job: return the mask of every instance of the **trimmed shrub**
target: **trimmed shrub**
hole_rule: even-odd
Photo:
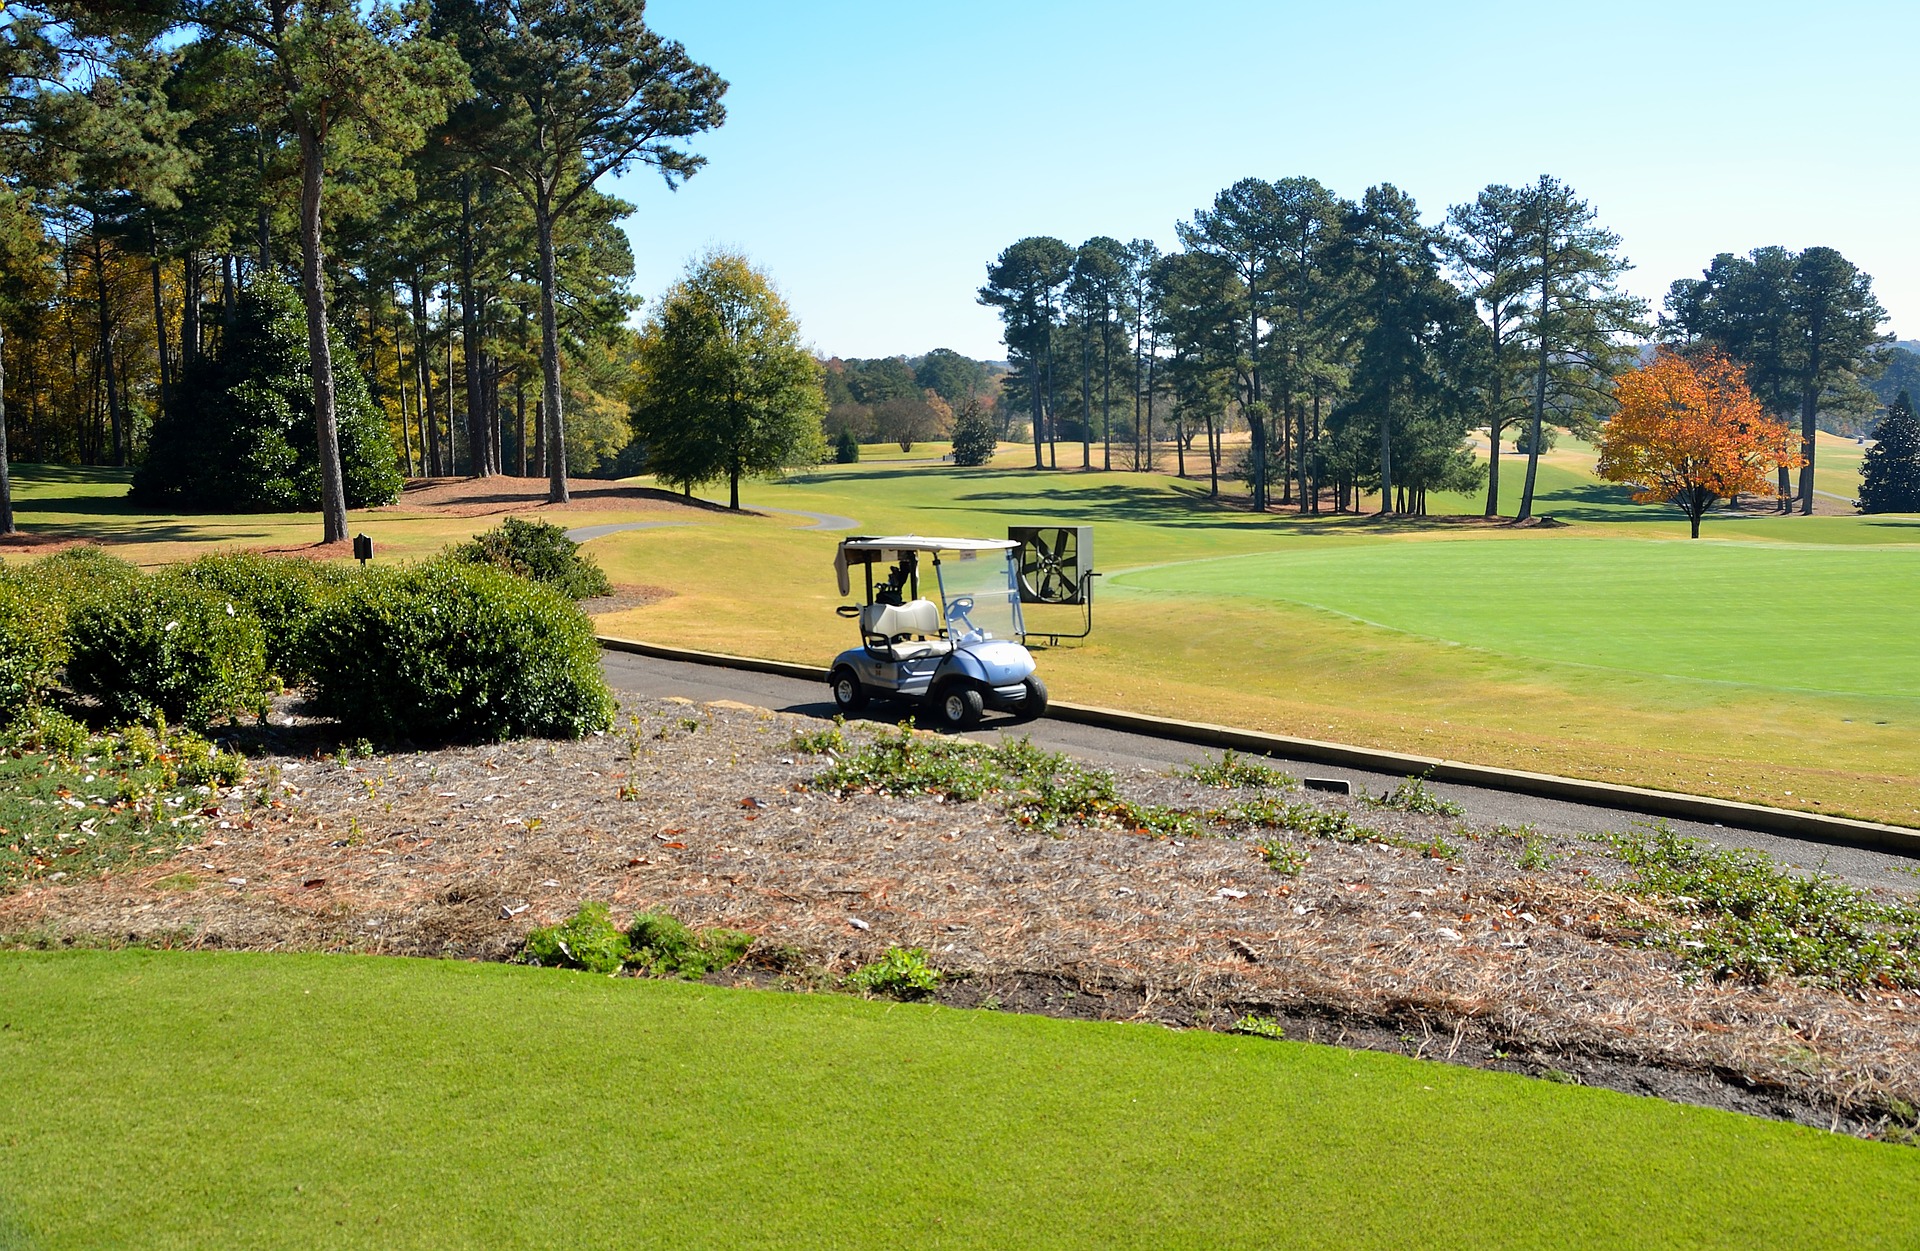
[[[260,622],[265,635],[267,664],[284,681],[299,682],[308,676],[300,666],[299,636],[323,599],[354,576],[348,568],[304,559],[237,553],[206,555],[177,569],[178,577],[247,607]]]
[[[859,463],[861,448],[857,438],[850,429],[842,429],[834,443],[834,458],[836,463],[845,464]]]
[[[143,579],[81,601],[70,610],[68,684],[79,694],[96,696],[114,723],[146,722],[159,713],[171,721],[203,729],[215,715],[264,710],[269,690],[263,630],[253,614],[227,598],[170,574]]]
[[[0,575],[0,729],[13,724],[38,705],[55,683],[67,656],[64,607],[48,595],[13,578]]]
[[[489,567],[442,560],[411,567],[372,568],[356,572],[318,606],[301,636],[298,659],[315,710],[343,721],[353,732],[388,741],[481,742],[516,737],[576,737],[611,726],[613,702],[605,684],[590,619],[553,590]]]
[[[453,558],[471,564],[489,565],[549,586],[576,601],[612,593],[610,581],[591,556],[581,554],[580,545],[567,537],[563,529],[546,522],[509,518],[497,529],[477,535],[470,542],[451,548]]]
[[[21,568],[18,575],[22,583],[70,609],[82,601],[101,593],[114,591],[140,582],[144,576],[138,567],[94,545],[81,545],[41,558]]]

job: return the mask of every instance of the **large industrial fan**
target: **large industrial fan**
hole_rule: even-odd
[[[1008,538],[1019,543],[1018,563],[1020,599],[1024,603],[1076,605],[1084,601],[1090,589],[1088,580],[1092,567],[1092,527],[1041,526],[1037,527],[1009,527]]]
[[[1085,638],[1091,634],[1093,610],[1093,551],[1092,526],[1012,526],[1007,537],[1020,545],[1017,554],[1018,590],[1021,603],[1035,605],[1077,605],[1083,608],[1082,628],[1076,633],[1041,627],[1029,618],[1025,631],[1026,638],[1046,637],[1056,644],[1062,639]]]

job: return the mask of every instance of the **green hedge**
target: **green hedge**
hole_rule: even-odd
[[[77,694],[96,696],[115,724],[149,721],[157,711],[172,721],[201,729],[216,715],[264,710],[269,692],[263,628],[252,613],[229,598],[170,573],[140,578],[107,594],[92,594],[71,605],[67,628],[72,653],[67,667],[68,683]]]
[[[276,557],[239,553],[205,555],[177,569],[178,577],[246,607],[260,622],[265,635],[267,662],[271,670],[286,682],[297,683],[310,676],[301,668],[299,637],[326,596],[352,580],[353,572],[347,567],[291,557]]]
[[[14,724],[40,703],[55,683],[67,657],[65,608],[49,595],[18,578],[0,573],[0,730]]]
[[[422,565],[361,571],[320,604],[301,637],[300,662],[316,712],[339,719],[352,731],[387,741],[493,741],[513,737],[576,737],[611,726],[613,702],[604,680],[590,620],[555,591],[489,567],[442,560]]]
[[[113,592],[139,582],[144,576],[136,565],[112,555],[99,546],[81,545],[41,558],[21,568],[18,573],[21,582],[47,598],[70,609],[86,599]]]
[[[581,553],[579,544],[570,539],[558,525],[509,517],[499,528],[475,536],[471,541],[451,548],[449,555],[468,563],[489,565],[550,586],[575,601],[612,593],[611,583],[592,557]]]

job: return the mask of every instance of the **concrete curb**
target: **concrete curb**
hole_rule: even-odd
[[[1047,718],[1193,744],[1381,773],[1403,775],[1657,816],[1720,824],[1800,838],[1867,846],[1920,856],[1920,829],[1714,798],[1522,771],[1056,701],[1048,705]],[[601,635],[598,640],[602,648],[669,660],[772,674],[825,683],[828,670],[816,666],[663,646]]]

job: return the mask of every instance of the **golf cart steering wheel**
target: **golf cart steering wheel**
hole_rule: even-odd
[[[963,596],[952,599],[947,606],[946,617],[950,633],[954,633],[954,626],[960,626],[967,635],[980,635],[980,630],[971,621],[969,615],[975,604],[972,597]]]

